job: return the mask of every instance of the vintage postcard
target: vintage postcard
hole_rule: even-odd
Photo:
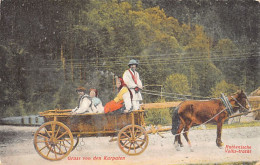
[[[260,164],[260,89],[259,16],[260,2],[256,0],[173,0],[60,0],[0,0],[0,165],[80,165],[84,164],[103,165],[158,165],[191,164]]]

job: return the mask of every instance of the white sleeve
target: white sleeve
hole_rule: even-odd
[[[77,111],[78,107],[77,107],[73,109],[72,108],[72,112],[73,112]]]
[[[91,101],[86,98],[83,98],[82,102],[81,102],[79,107],[77,111],[75,112],[78,113],[83,113],[88,110],[91,103]]]
[[[134,81],[130,73],[129,74],[129,70],[126,70],[123,75],[123,79],[125,83],[128,87],[129,88],[133,88],[137,87],[137,86]]]
[[[142,83],[140,79],[138,71],[137,73],[136,71],[137,75],[137,83],[139,88],[140,88],[144,87],[142,85]]]

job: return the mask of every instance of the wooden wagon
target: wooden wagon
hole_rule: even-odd
[[[34,134],[34,146],[37,152],[44,158],[50,160],[60,160],[68,156],[71,151],[77,146],[80,137],[103,136],[117,136],[117,140],[119,148],[126,154],[131,155],[136,155],[140,154],[147,148],[148,142],[148,137],[147,133],[144,128],[144,110],[137,110],[130,113],[122,113],[100,114],[82,114],[72,115],[70,110],[48,110],[40,113],[40,115],[44,117],[44,124],[42,124]]]
[[[156,128],[152,127],[148,130],[145,130],[145,121],[144,123],[145,110],[175,107],[181,103],[181,101],[177,101],[175,102],[155,103],[145,104],[141,106],[141,110],[132,111],[131,113],[90,114],[82,114],[72,115],[70,110],[48,110],[40,113],[44,118],[45,123],[41,125],[34,135],[34,146],[37,152],[44,158],[50,160],[60,160],[68,156],[71,151],[76,148],[80,137],[103,136],[117,136],[118,147],[127,155],[137,155],[142,153],[147,147],[149,141],[148,136],[149,133],[157,133],[171,130],[171,128],[162,128],[158,127]],[[259,111],[259,102],[257,104],[257,108],[247,113]],[[230,118],[243,115],[243,113],[228,117]],[[255,99],[249,98],[251,103]],[[258,97],[257,101],[259,101]]]

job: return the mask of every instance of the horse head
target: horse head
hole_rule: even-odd
[[[231,96],[233,101],[235,102],[234,111],[236,112],[238,109],[240,113],[245,112],[247,112],[251,110],[251,107],[248,100],[247,96],[244,92],[243,90],[241,90],[237,91],[233,96]]]

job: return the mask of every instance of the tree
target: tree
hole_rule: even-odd
[[[239,88],[239,87],[233,84],[230,84],[228,83],[224,80],[223,80],[217,84],[216,85],[213,89],[212,87],[211,94],[211,96],[214,97],[219,97],[221,93],[224,93],[226,95],[230,95],[237,91]]]
[[[178,74],[173,74],[167,77],[165,83],[164,82],[164,87],[167,92],[178,94],[188,95],[190,94],[190,90],[188,80],[186,76],[182,74],[180,74],[176,73]]]

